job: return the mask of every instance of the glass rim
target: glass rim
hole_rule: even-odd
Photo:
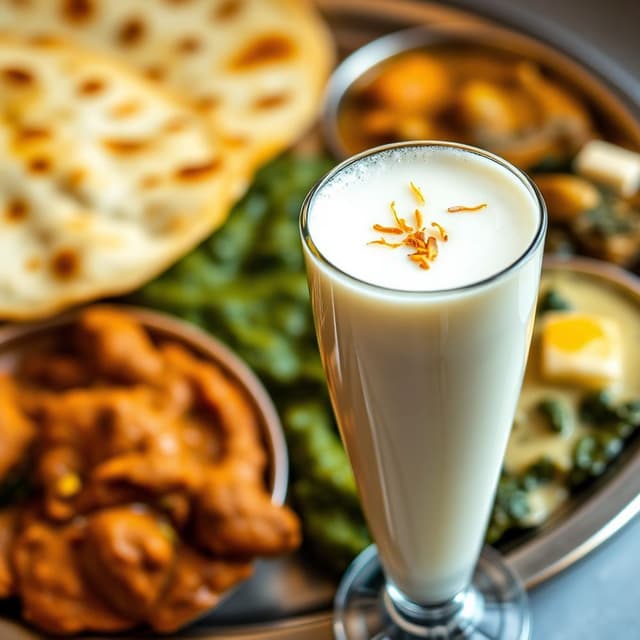
[[[531,259],[543,241],[547,227],[547,212],[545,202],[537,186],[527,174],[499,156],[483,149],[462,143],[432,140],[417,140],[390,143],[368,149],[352,156],[341,162],[323,176],[309,191],[302,204],[299,220],[299,229],[304,249],[322,266],[348,283],[357,285],[375,292],[398,295],[404,297],[427,297],[462,293],[486,286],[491,283],[504,277],[509,273],[521,267]],[[413,290],[396,288],[375,284],[352,275],[334,264],[317,248],[311,236],[308,225],[310,213],[317,195],[332,179],[352,165],[366,158],[397,148],[420,148],[423,147],[439,147],[458,150],[478,156],[499,165],[517,178],[533,197],[539,213],[538,227],[529,244],[523,252],[504,268],[489,276],[457,287],[434,289],[419,289]]]

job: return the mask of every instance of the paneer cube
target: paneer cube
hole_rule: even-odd
[[[547,381],[572,383],[593,388],[601,388],[610,386],[620,379],[623,373],[622,344],[619,326],[613,319],[583,312],[564,311],[546,313],[542,330],[542,374]]]

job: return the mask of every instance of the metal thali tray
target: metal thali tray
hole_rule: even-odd
[[[608,74],[610,61],[603,67],[597,64],[602,56],[589,57],[587,47],[582,50],[585,56],[581,64],[539,40],[509,30],[471,13],[426,2],[398,0],[316,0],[334,32],[340,57],[383,34],[422,24],[438,32],[470,33],[476,39],[481,33],[491,42],[536,60],[580,94],[591,107],[602,130],[612,139],[640,149],[640,113],[632,97],[639,88],[620,86],[604,78],[625,76]],[[326,640],[332,637],[331,607],[336,581],[301,555],[261,562],[253,578],[242,586],[214,612],[182,632],[167,637],[178,639],[241,638],[245,640],[280,639]],[[582,557],[616,532],[640,510],[640,448],[636,442],[603,478],[590,489],[570,501],[564,509],[542,528],[515,540],[502,550],[528,589],[549,578]],[[622,288],[640,303],[640,282],[615,267],[603,267],[587,260],[575,260],[570,267]],[[40,637],[17,621],[0,620],[0,637],[4,640],[32,640]],[[115,637],[140,638],[153,636],[145,632]],[[548,261],[548,268],[568,268],[556,261]]]

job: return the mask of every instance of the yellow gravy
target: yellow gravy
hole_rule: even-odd
[[[586,389],[578,385],[550,383],[543,379],[540,372],[540,329],[536,325],[522,392],[519,402],[513,430],[508,445],[504,466],[510,472],[519,473],[544,456],[552,459],[562,470],[570,471],[572,464],[572,453],[577,440],[592,429],[580,420],[578,413],[578,404]],[[550,269],[543,274],[541,292],[554,289],[577,310],[608,316],[616,320],[620,328],[624,345],[623,356],[623,377],[617,386],[610,388],[617,400],[640,398],[640,303],[623,290],[594,276],[558,269]],[[568,489],[558,482],[542,486],[530,493],[530,507],[529,524],[534,525],[544,521],[568,496]],[[536,408],[541,399],[555,397],[568,405],[572,411],[574,428],[571,433],[564,435],[553,432],[545,419]]]

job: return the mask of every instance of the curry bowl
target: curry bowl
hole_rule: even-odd
[[[611,451],[611,459],[585,482],[581,481],[555,508],[543,524],[513,536],[507,536],[499,545],[509,563],[519,574],[528,588],[532,588],[561,571],[588,553],[615,533],[640,511],[640,442],[637,431],[624,434],[621,447]],[[584,258],[567,258],[548,256],[543,263],[542,294],[557,287],[578,301],[577,311],[598,314],[620,322],[623,336],[623,377],[617,389],[637,398],[640,391],[640,379],[637,372],[637,355],[640,321],[640,279],[632,274],[605,262]],[[534,338],[521,400],[530,400],[536,392],[540,395],[540,381],[535,362],[540,354]],[[575,392],[576,386],[554,384],[557,398]],[[609,436],[610,425],[595,425],[595,435]],[[552,441],[560,436],[547,436],[554,458],[558,450]],[[583,464],[579,474],[590,468]]]
[[[150,333],[153,339],[168,339],[178,342],[203,359],[214,362],[244,391],[251,402],[256,413],[268,459],[266,482],[274,503],[280,505],[284,503],[287,491],[289,462],[287,449],[279,417],[269,395],[260,381],[247,365],[226,346],[214,337],[195,327],[166,314],[132,306],[109,306],[121,310],[133,317]],[[0,328],[0,372],[13,372],[20,357],[29,352],[55,345],[55,338],[73,323],[81,311],[71,311],[48,321],[25,324],[6,325]]]
[[[33,423],[30,450],[34,460],[11,467],[28,494],[19,489],[8,496],[19,508],[3,510],[3,528],[12,527],[11,560],[19,574],[24,616],[30,621],[43,589],[62,589],[56,597],[80,618],[102,614],[114,631],[137,626],[152,615],[155,630],[170,631],[209,614],[250,576],[257,553],[240,549],[232,551],[236,533],[221,530],[214,520],[198,522],[208,500],[232,528],[250,525],[283,509],[288,479],[288,455],[278,416],[261,382],[239,358],[210,335],[163,314],[123,305],[80,309],[38,324],[8,325],[0,328],[0,372],[18,376],[2,380],[3,401],[8,402],[20,388],[21,400],[3,413],[9,434],[21,432],[26,419],[11,412],[17,406]],[[108,357],[103,338],[80,344],[88,335],[89,317],[102,323],[103,336],[112,335],[111,354],[118,353],[128,326],[135,327],[162,364],[161,375],[136,380],[119,370],[109,375],[96,361]],[[130,588],[122,573],[100,578],[101,556],[111,566],[129,567],[136,580],[152,580],[155,571],[167,576],[143,617],[126,613],[128,605],[119,604]],[[82,382],[49,382],[36,370],[64,360],[81,364],[88,373]],[[45,561],[72,566],[67,578],[42,578],[55,586],[38,586],[38,572]],[[210,549],[194,541],[199,536],[231,540],[229,551]],[[2,620],[0,634],[5,637],[22,625]],[[3,613],[15,617],[16,601],[4,601]],[[247,516],[221,515],[231,506],[232,510],[248,508]],[[100,471],[117,468],[116,477],[100,479]],[[31,492],[33,469],[37,469],[38,492]],[[64,632],[65,618],[61,615],[53,623]],[[130,547],[129,556],[119,556],[123,544]],[[105,595],[106,588],[118,594],[119,601]],[[42,637],[22,629],[18,632],[29,637]],[[197,600],[206,586],[211,595]],[[31,399],[42,405],[32,413]],[[146,598],[137,586],[133,597]],[[35,548],[30,541],[35,535],[40,542]],[[94,461],[88,466],[77,454]],[[262,507],[248,506],[257,499]],[[76,487],[65,485],[74,478]],[[143,360],[141,349],[135,359]]]
[[[602,137],[612,142],[640,149],[640,129],[633,113],[596,75],[561,52],[527,36],[492,25],[463,23],[456,25],[443,24],[415,27],[391,33],[369,42],[346,57],[334,71],[326,91],[322,125],[325,142],[334,156],[341,159],[362,150],[362,145],[355,145],[348,140],[349,129],[361,127],[361,119],[353,118],[345,124],[344,111],[355,93],[379,73],[387,63],[406,54],[423,53],[453,52],[455,57],[477,57],[472,75],[479,71],[482,76],[493,63],[491,59],[519,60],[536,66],[544,79],[556,83],[561,90],[566,89],[571,96],[584,103]],[[488,144],[453,134],[449,131],[432,131],[412,125],[405,134],[386,137],[376,143],[413,139],[450,139],[487,148],[525,169],[522,164]],[[440,92],[447,80],[442,73],[430,74],[430,67],[422,67],[418,64],[408,69],[405,79],[413,81],[422,74],[428,76],[433,94]],[[432,98],[425,97],[424,109],[439,108]],[[400,79],[391,86],[392,90],[402,92],[402,83]],[[502,73],[499,69],[489,69],[489,79]],[[492,101],[498,96],[481,96]],[[532,123],[530,129],[535,133],[536,124]],[[454,95],[458,89],[449,87]],[[402,111],[408,106],[398,104]],[[453,60],[459,67],[460,61]]]

